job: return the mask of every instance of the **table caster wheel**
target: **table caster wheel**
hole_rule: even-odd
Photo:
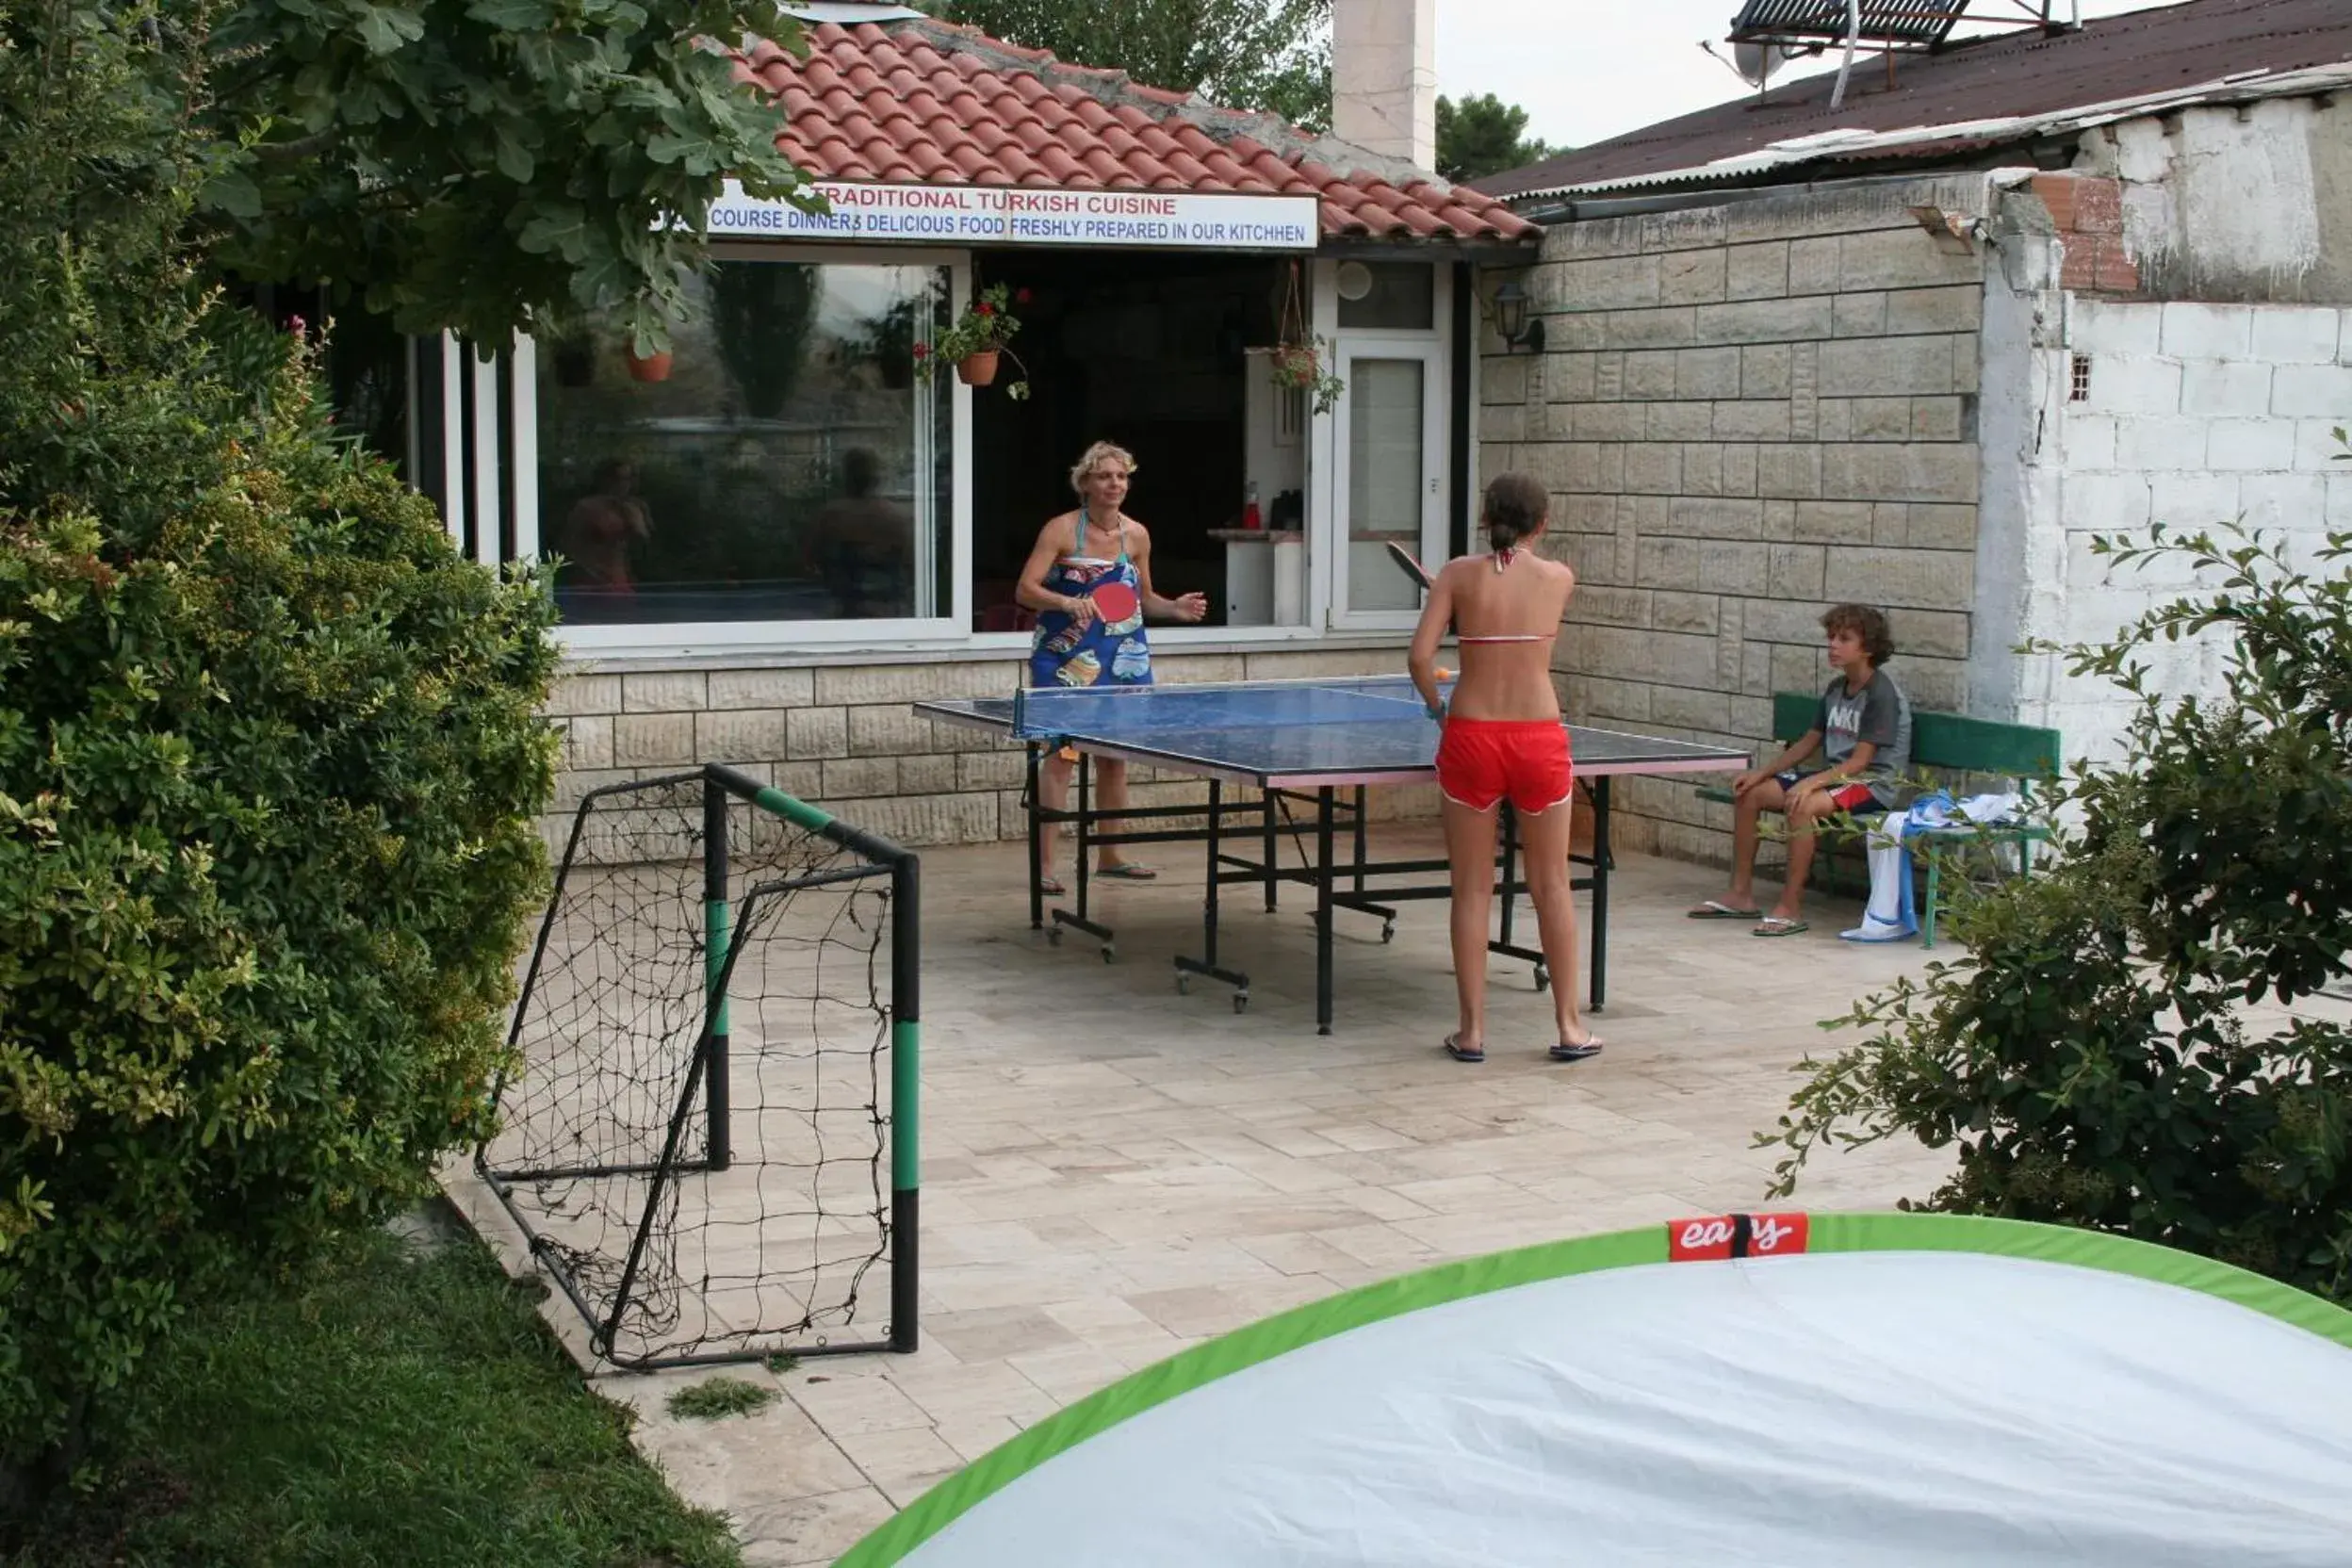
[[[1247,992],[1235,992],[1233,1001],[1234,1013],[1238,1014],[1246,1012],[1249,1002],[1249,996]]]
[[[1062,943],[1063,930],[1059,925],[1048,926],[1046,934],[1049,945],[1057,947]]]
[[[1108,963],[1114,961],[1116,951],[1114,946],[1105,943],[1101,950],[1101,956],[1103,962]]]
[[[1534,982],[1536,989],[1540,992],[1547,990],[1551,982],[1547,968],[1539,965],[1534,972]]]
[[[1383,924],[1380,935],[1380,939],[1383,944],[1390,943],[1393,939],[1395,929],[1393,922],[1388,922]]]
[[[1188,976],[1180,972],[1176,979],[1176,988],[1179,994],[1189,994],[1190,985]]]

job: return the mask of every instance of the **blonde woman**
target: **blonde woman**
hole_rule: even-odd
[[[1147,617],[1198,623],[1206,617],[1207,600],[1200,592],[1165,599],[1152,588],[1149,531],[1121,511],[1135,466],[1131,453],[1109,442],[1096,442],[1082,454],[1069,476],[1081,505],[1046,522],[1026,563],[1016,594],[1019,603],[1038,612],[1028,678],[1033,686],[1148,685],[1152,678],[1145,624]],[[1127,772],[1124,760],[1105,758],[1097,764],[1101,808],[1115,813],[1127,805]],[[1073,764],[1056,750],[1045,762],[1040,789],[1044,806],[1060,810],[1066,800]],[[1151,879],[1156,873],[1106,848],[1098,863],[1099,875],[1135,880]],[[1048,897],[1066,891],[1052,872],[1055,830],[1049,825],[1040,838],[1040,876]]]

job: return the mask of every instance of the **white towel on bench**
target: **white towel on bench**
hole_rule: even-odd
[[[1859,941],[1892,941],[1914,936],[1917,926],[1908,855],[1903,846],[1903,832],[1908,824],[1908,813],[1889,811],[1872,821],[1866,834],[1866,853],[1870,892],[1862,925],[1840,934],[1846,939]]]

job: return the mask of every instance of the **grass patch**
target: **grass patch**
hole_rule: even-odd
[[[670,1414],[682,1419],[714,1419],[757,1412],[777,1398],[777,1391],[734,1378],[719,1377],[676,1390],[665,1402]]]
[[[720,1516],[685,1507],[627,1441],[632,1413],[591,1392],[532,1308],[535,1287],[513,1283],[471,1238],[417,1256],[387,1233],[354,1236],[289,1294],[208,1309],[143,1365],[125,1418],[139,1438],[102,1489],[59,1510],[9,1568],[740,1568],[740,1554]]]

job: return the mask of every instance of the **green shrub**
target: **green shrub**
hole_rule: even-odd
[[[2110,1230],[2207,1254],[2341,1299],[2352,1299],[2352,1029],[2306,1015],[2267,1030],[2246,1014],[2248,1003],[2292,1004],[2345,974],[2352,932],[2352,534],[2335,534],[2299,564],[2278,545],[2242,534],[2174,536],[2160,529],[2149,545],[2096,542],[2118,564],[2194,564],[2207,588],[2150,612],[2108,646],[2070,650],[2076,674],[2101,673],[2142,696],[2120,765],[2081,769],[2065,792],[2079,828],[2049,874],[1966,900],[1953,921],[1970,954],[1863,1003],[1842,1022],[1870,1030],[1869,1039],[1829,1060],[1803,1064],[1809,1077],[1771,1142],[1786,1146],[1775,1194],[1788,1193],[1811,1150],[1907,1133],[1956,1155],[1956,1170],[1923,1206]],[[2169,700],[2148,692],[2143,649],[2209,632],[2226,658],[2226,694],[2215,701]]]
[[[546,597],[531,580],[503,582],[455,556],[432,508],[378,462],[335,441],[311,398],[308,358],[196,287],[184,225],[203,158],[172,133],[170,106],[141,95],[104,12],[59,9],[81,32],[36,50],[0,43],[0,1508],[61,1470],[90,1418],[189,1300],[230,1276],[295,1266],[324,1234],[374,1220],[428,1186],[434,1158],[485,1131],[514,953],[546,872],[531,820],[552,790],[553,742],[539,713],[555,663]]]

